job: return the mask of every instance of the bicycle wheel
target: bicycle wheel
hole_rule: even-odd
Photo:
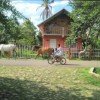
[[[62,64],[66,64],[66,59],[63,57],[62,56],[60,63],[60,64],[64,65]]]
[[[53,64],[55,61],[54,57],[50,57],[49,59],[48,57],[48,62],[49,64]]]

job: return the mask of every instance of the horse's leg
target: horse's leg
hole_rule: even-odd
[[[1,57],[1,50],[0,52],[0,59]]]
[[[13,55],[13,51],[10,51],[10,59]]]
[[[10,54],[10,51],[6,52],[5,53],[7,58],[9,58]]]
[[[35,60],[37,58],[38,54],[35,56]]]
[[[43,54],[41,54],[42,56],[43,59]]]
[[[0,51],[0,58],[2,58],[2,51]]]
[[[17,56],[17,51],[15,50],[13,50],[13,56],[12,54],[13,58],[15,58],[16,60]]]
[[[5,53],[7,58],[10,58],[10,51],[6,51]]]
[[[4,51],[2,49],[1,51],[1,57],[5,56],[4,55]]]
[[[38,53],[35,57],[35,59],[41,54]]]
[[[48,53],[48,58],[52,57],[50,56],[53,55],[52,52],[50,53]]]

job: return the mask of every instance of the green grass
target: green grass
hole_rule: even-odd
[[[28,49],[23,50],[19,49],[16,54],[16,56],[21,57],[25,57],[25,58],[29,57],[34,58],[36,55],[36,53],[31,50],[26,50]]]
[[[17,54],[13,56],[16,58],[16,57],[21,58],[35,58],[37,54],[37,52],[35,51],[25,49],[23,50],[19,49],[16,53]],[[42,57],[41,55],[36,58],[38,59],[46,59],[48,58],[48,55],[46,53],[43,57],[43,58]]]
[[[100,74],[100,68],[95,68],[95,73]]]
[[[17,67],[13,66],[15,67],[0,67],[0,100],[100,100],[99,98],[100,96],[100,79],[99,77],[97,78],[88,73],[89,72],[89,68],[78,68],[52,67]]]

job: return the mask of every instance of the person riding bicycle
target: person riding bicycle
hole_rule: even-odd
[[[54,55],[56,59],[61,58],[59,57],[63,56],[63,51],[61,46],[59,45],[61,44],[58,44],[58,48],[55,48]]]
[[[48,59],[48,63],[51,64],[53,64],[55,62],[60,62],[60,64],[65,64],[66,62],[66,58],[63,57],[63,50],[60,45],[61,44],[58,44],[58,48],[55,48],[53,55]]]

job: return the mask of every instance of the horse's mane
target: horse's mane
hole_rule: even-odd
[[[40,49],[42,47],[39,45],[34,45],[32,48],[33,51],[36,51]]]

